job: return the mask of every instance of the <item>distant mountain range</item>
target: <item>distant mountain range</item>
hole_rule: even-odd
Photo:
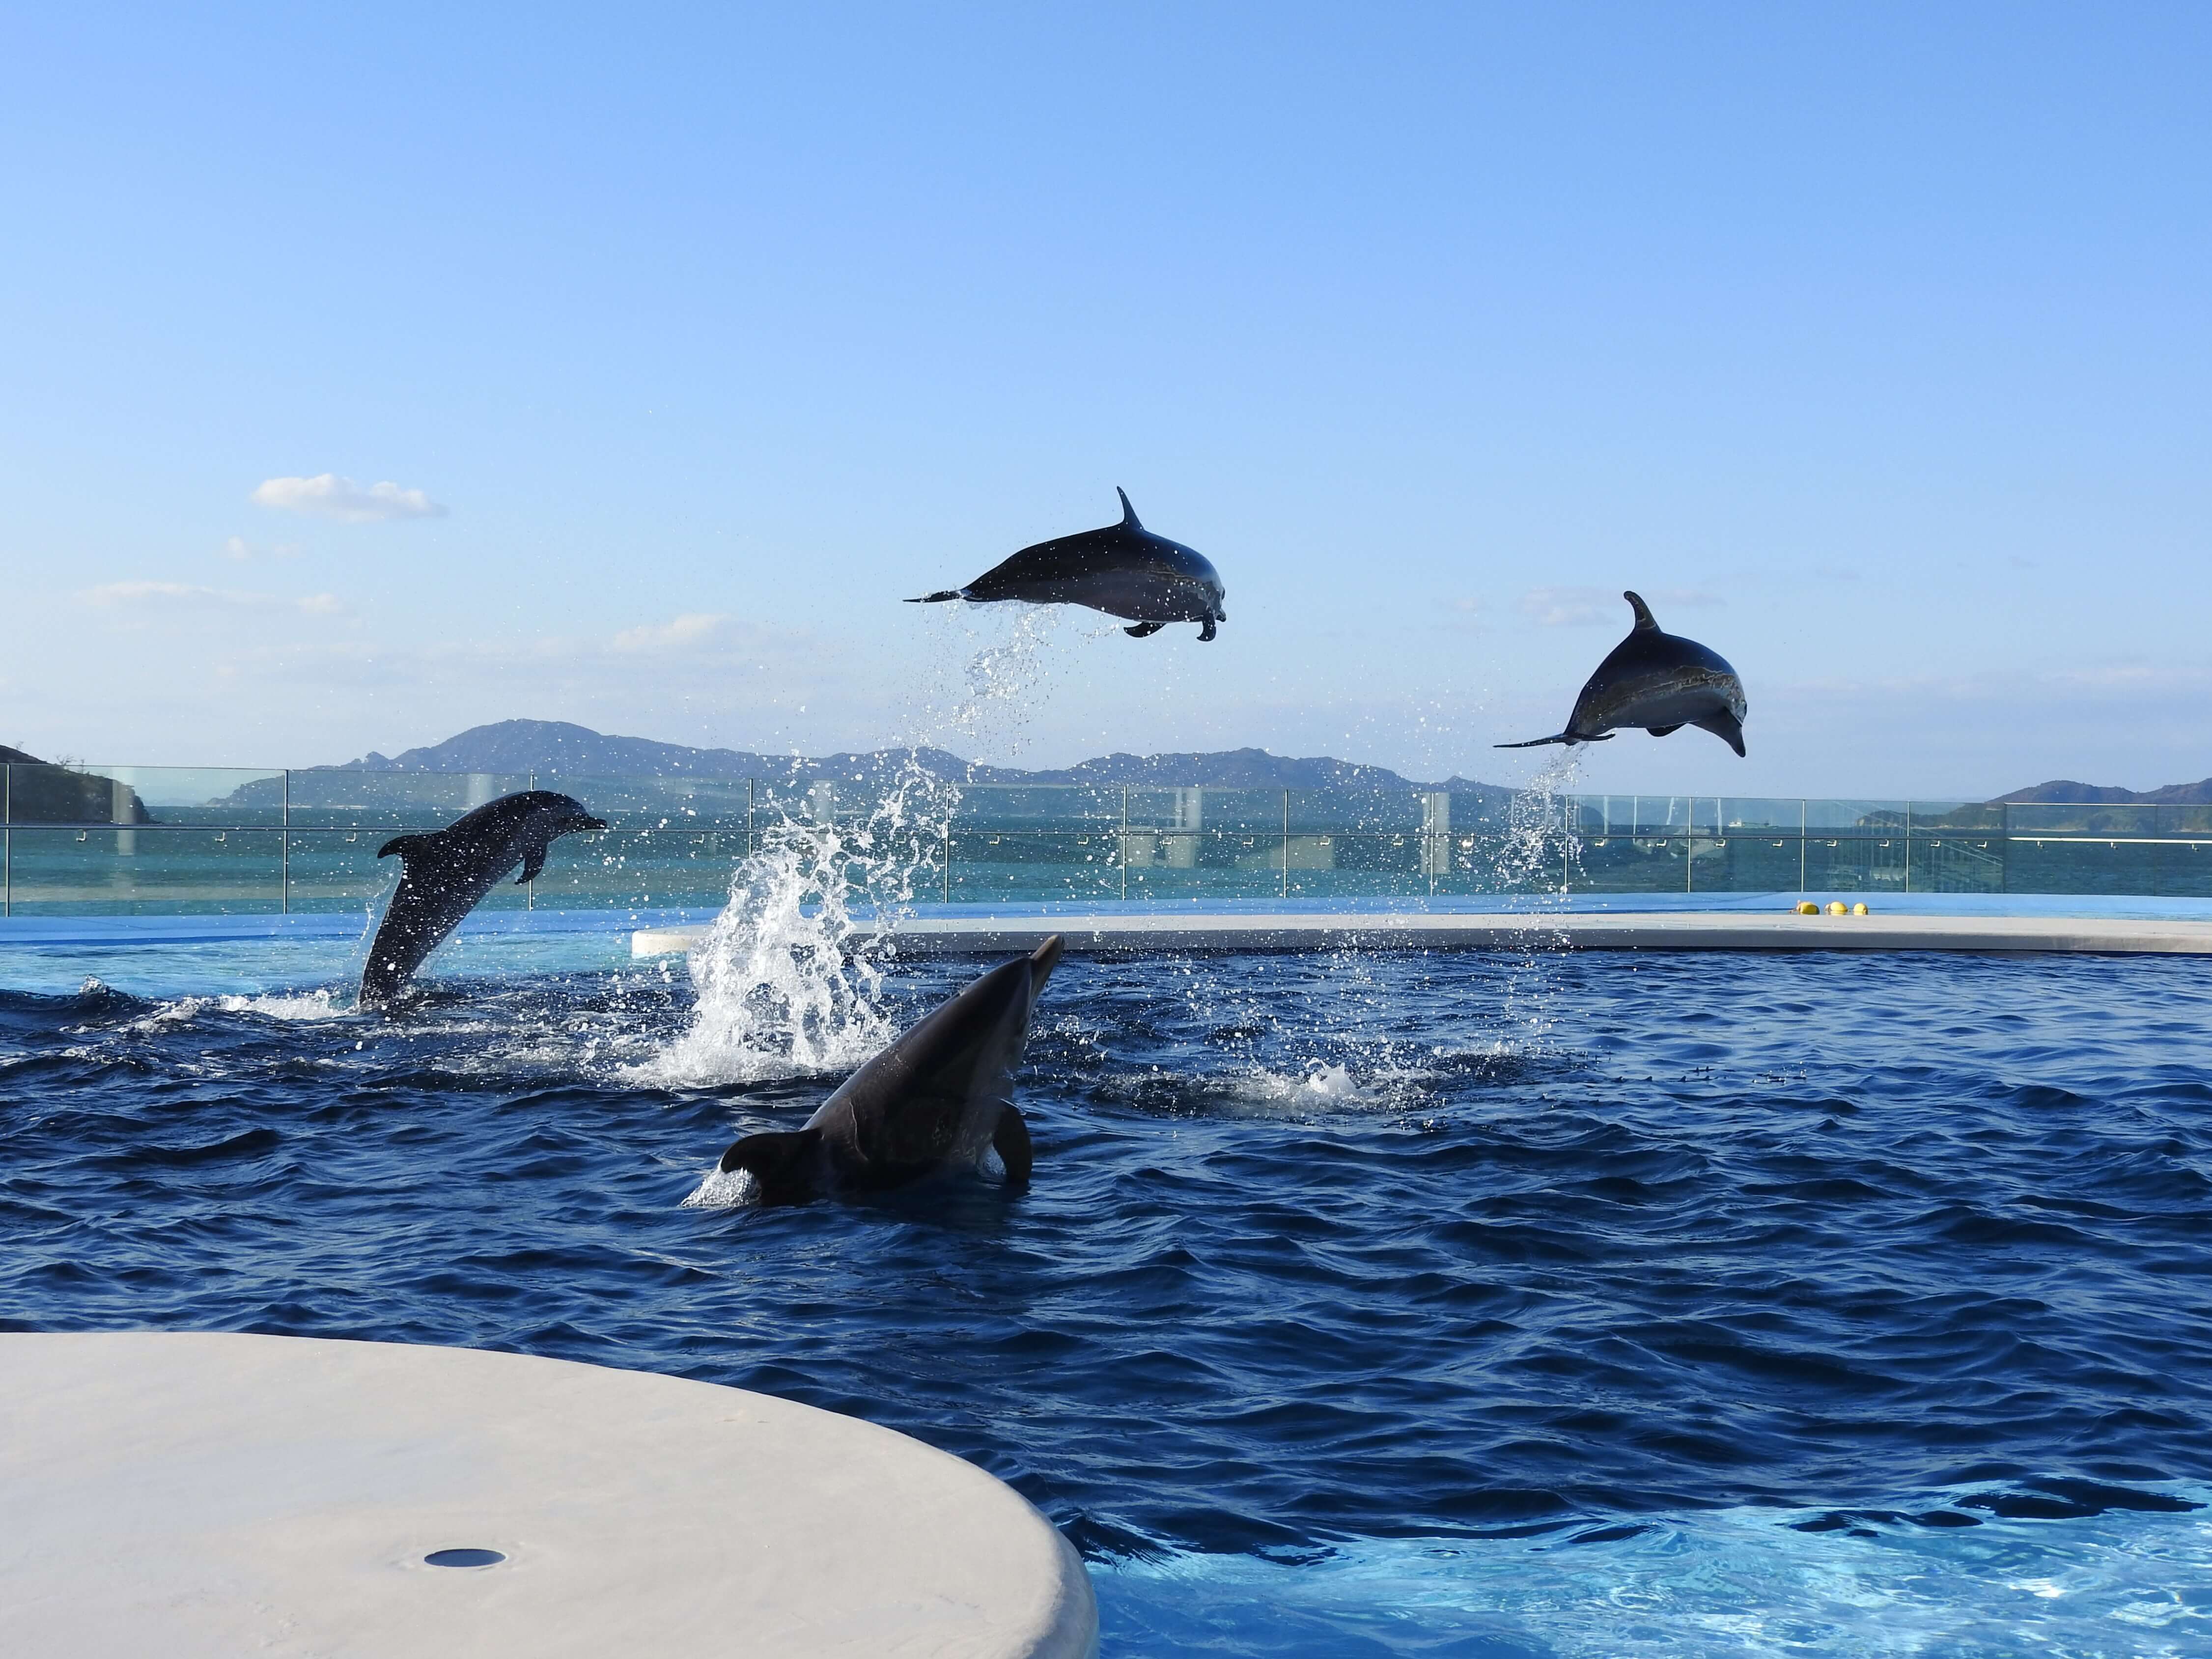
[[[374,752],[339,767],[315,770],[521,773],[573,776],[659,775],[860,781],[886,780],[908,763],[909,750],[896,749],[809,757],[687,746],[601,733],[571,723],[517,720],[471,728],[438,744],[411,749],[392,758]],[[1322,757],[1291,758],[1255,748],[1218,752],[1106,756],[1067,769],[1033,770],[972,763],[941,749],[912,750],[912,759],[933,775],[960,783],[1038,784],[1087,783],[1371,791],[1448,790],[1510,797],[1510,789],[1455,776],[1438,782],[1416,782],[1387,769]]]
[[[2116,787],[2097,786],[2066,780],[2054,781],[2015,791],[1996,799],[2008,804],[2212,804],[2212,777],[2193,783],[2169,785],[2142,793]]]

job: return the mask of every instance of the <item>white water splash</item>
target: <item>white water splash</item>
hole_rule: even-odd
[[[722,1171],[719,1166],[708,1171],[695,1189],[682,1200],[679,1208],[724,1209],[744,1206],[753,1202],[758,1194],[758,1181],[750,1170]]]
[[[1565,746],[1516,792],[1509,805],[1507,836],[1493,860],[1493,878],[1499,891],[1523,895],[1525,908],[1536,914],[1563,908],[1579,869],[1580,840],[1568,831],[1568,793],[1579,780],[1581,753],[1577,746]],[[1557,1023],[1557,1000],[1550,953],[1530,951],[1510,970],[1500,1012],[1510,1024],[1521,1027],[1520,1044],[1531,1053],[1541,1050]],[[1549,944],[1563,947],[1568,940],[1563,930],[1552,935]]]
[[[892,950],[889,930],[856,921],[854,906],[875,896],[877,922],[911,898],[915,869],[879,857],[873,823],[849,830],[833,817],[820,823],[788,817],[768,829],[761,848],[741,864],[733,878],[730,902],[690,960],[698,996],[689,1028],[661,1054],[623,1073],[629,1081],[661,1086],[694,1086],[839,1070],[854,1066],[890,1040],[894,1028],[879,1006],[884,962]],[[897,835],[894,845],[921,838]]]
[[[1492,861],[1492,878],[1499,892],[1528,894],[1547,899],[1563,899],[1571,887],[1578,857],[1579,840],[1567,832],[1566,795],[1579,779],[1581,759],[1578,749],[1569,745],[1551,759],[1514,794],[1508,806],[1506,835]]]
[[[325,988],[295,994],[225,995],[216,998],[216,1006],[225,1012],[250,1012],[287,1021],[317,1022],[343,1017],[356,1011],[336,1000],[332,990]]]
[[[908,707],[906,762],[889,785],[858,804],[828,782],[776,803],[782,815],[734,874],[728,903],[689,962],[698,997],[689,1028],[657,1056],[622,1072],[626,1081],[660,1086],[693,1086],[845,1071],[864,1061],[896,1033],[880,1001],[885,966],[896,955],[897,925],[919,899],[940,896],[960,787],[924,769],[918,751],[952,742],[972,754],[979,744],[1003,751],[1018,748],[1045,675],[1058,607],[958,605],[943,627],[974,648],[939,652],[939,685]],[[969,611],[996,611],[987,638]]]

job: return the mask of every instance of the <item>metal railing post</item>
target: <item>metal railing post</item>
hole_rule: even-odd
[[[745,854],[749,860],[755,853],[753,818],[754,811],[754,780],[749,775],[746,780]]]
[[[526,911],[534,911],[534,877],[526,883]],[[528,789],[534,790],[536,787],[536,777],[533,770],[526,775]]]
[[[0,916],[12,915],[12,764],[0,764]]]
[[[1125,782],[1121,793],[1121,830],[1119,849],[1121,899],[1125,902],[1128,896],[1128,884],[1127,878],[1129,848],[1128,787]]]
[[[1801,797],[1800,808],[1800,891],[1801,896],[1806,891],[1807,864],[1806,842],[1808,817],[1806,800]]]
[[[1911,805],[1908,799],[1905,809],[1905,891],[1909,894],[1912,890],[1912,830]]]
[[[280,914],[289,915],[289,772],[287,768],[282,774],[280,805]]]
[[[1280,896],[1286,898],[1288,889],[1288,790],[1285,787],[1281,793]]]

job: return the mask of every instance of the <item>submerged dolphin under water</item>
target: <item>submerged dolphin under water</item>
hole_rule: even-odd
[[[763,1204],[801,1203],[823,1194],[853,1196],[883,1192],[935,1176],[978,1170],[988,1150],[996,1152],[1010,1186],[1027,1181],[1034,1158],[1026,1121],[1012,1099],[1013,1073],[1019,1062],[1036,999],[1060,957],[1064,939],[1055,933],[1032,952],[994,968],[943,1003],[850,1076],[798,1130],[749,1133],[728,1147],[719,1162],[720,1172],[750,1171]]]
[[[372,945],[360,984],[359,1005],[365,1008],[380,1006],[396,996],[428,955],[511,869],[523,866],[517,884],[527,884],[541,873],[551,842],[567,834],[608,827],[569,795],[534,789],[511,794],[475,809],[441,831],[400,836],[379,848],[378,859],[398,854],[404,870]]]
[[[1022,601],[1036,604],[1074,603],[1130,620],[1135,624],[1123,630],[1133,637],[1146,637],[1172,622],[1200,622],[1201,641],[1215,639],[1217,623],[1225,620],[1225,590],[1213,565],[1194,550],[1144,529],[1125,493],[1117,488],[1124,511],[1121,523],[1040,543],[1021,550],[963,587],[924,595],[908,603]]]
[[[1740,678],[1729,663],[1703,644],[1662,631],[1645,602],[1632,591],[1623,594],[1636,618],[1631,633],[1603,659],[1579,693],[1565,731],[1553,736],[1494,746],[1506,748],[1608,740],[1614,728],[1641,727],[1655,737],[1666,737],[1686,724],[1711,732],[1727,742],[1740,757],[1747,754],[1741,724],[1748,707]]]

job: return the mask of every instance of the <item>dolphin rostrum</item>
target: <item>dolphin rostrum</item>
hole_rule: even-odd
[[[858,1195],[888,1190],[935,1175],[978,1170],[987,1148],[996,1151],[1010,1186],[1026,1181],[1033,1162],[1027,1122],[1012,1101],[1013,1073],[1020,1060],[1035,1000],[1060,956],[1064,939],[1055,933],[1034,951],[994,968],[945,1001],[850,1076],[798,1130],[750,1133],[731,1146],[719,1161],[721,1172],[750,1171],[763,1204],[801,1203],[822,1194]]]
[[[397,995],[422,962],[510,869],[523,866],[517,884],[527,884],[541,873],[551,842],[567,834],[608,827],[573,798],[553,791],[532,790],[510,794],[471,811],[441,831],[399,836],[379,848],[378,858],[399,854],[403,873],[373,942],[361,981],[359,1005],[365,1008],[385,1004]]]
[[[1117,489],[1124,510],[1121,523],[1024,547],[964,587],[933,592],[908,603],[1019,600],[1035,604],[1069,603],[1088,606],[1134,623],[1124,631],[1133,637],[1145,638],[1173,622],[1200,622],[1201,641],[1215,639],[1217,623],[1225,619],[1225,590],[1213,565],[1196,550],[1144,529],[1125,493]]]
[[[1748,708],[1741,680],[1729,663],[1698,641],[1662,632],[1645,602],[1633,591],[1623,593],[1636,618],[1632,631],[1603,660],[1580,691],[1564,732],[1533,740],[1494,745],[1502,748],[1606,741],[1615,728],[1642,727],[1654,736],[1664,737],[1688,724],[1719,735],[1741,757],[1746,754],[1741,723]]]

